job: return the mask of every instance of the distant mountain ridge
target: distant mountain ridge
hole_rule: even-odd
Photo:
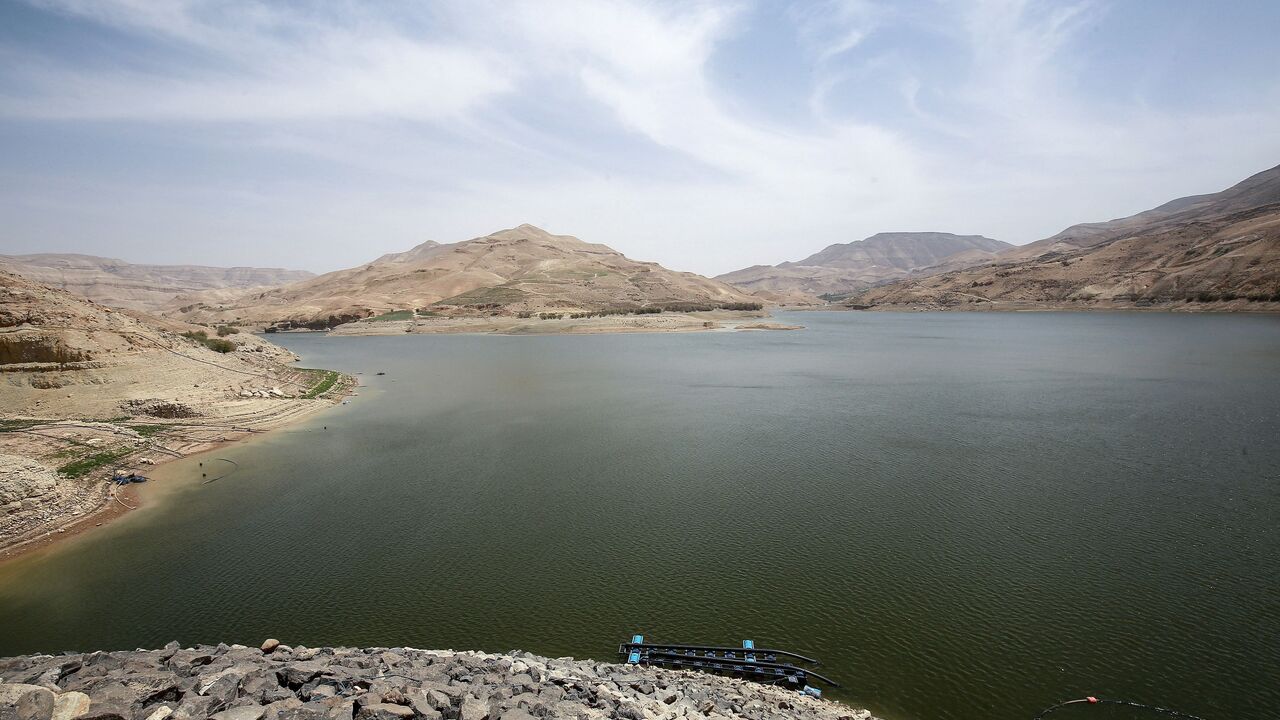
[[[270,290],[245,294],[225,302],[195,303],[178,309],[177,315],[190,321],[327,327],[396,310],[417,309],[443,315],[505,315],[552,311],[575,312],[647,306],[723,305],[757,302],[757,298],[726,284],[691,273],[671,271],[655,263],[632,260],[605,245],[584,242],[576,237],[552,234],[527,224],[450,245],[429,241],[402,253],[390,253],[359,267],[338,271]]]
[[[976,309],[1044,305],[1079,308],[1157,306],[1185,309],[1269,309],[1280,300],[1280,170],[1280,165],[1256,174],[1221,192],[1180,198],[1135,215],[1104,222],[1076,224],[1048,238],[1004,251],[975,266],[873,288],[849,300],[851,305],[887,308],[897,306]]]
[[[274,268],[136,264],[117,259],[72,253],[43,253],[22,255],[0,255],[0,266],[38,283],[63,290],[108,306],[155,313],[169,306],[175,298],[200,293],[219,293],[229,290],[244,291],[249,289],[280,285],[313,277],[311,272]]]
[[[382,263],[404,263],[413,262],[421,259],[428,255],[432,250],[441,246],[441,243],[434,241],[428,240],[406,251],[395,253],[388,253],[378,258],[375,262]]]
[[[863,240],[834,244],[800,261],[781,263],[775,266],[758,265],[718,276],[717,279],[749,291],[797,301],[814,300],[818,297],[843,295],[897,279],[962,258],[965,265],[978,262],[1012,246],[1006,243],[979,235],[960,235],[938,232],[887,232],[874,235]]]

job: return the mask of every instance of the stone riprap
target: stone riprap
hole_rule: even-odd
[[[0,660],[0,720],[185,720],[197,718],[224,720],[374,719],[523,720],[551,718],[650,720],[660,718],[749,718],[753,720],[871,720],[871,713],[777,687],[702,674],[562,658],[551,659],[516,651],[507,655],[400,648],[293,648],[270,639],[259,648],[221,645],[184,648],[173,642],[161,650],[25,656]]]

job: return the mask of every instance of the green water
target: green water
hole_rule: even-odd
[[[1223,720],[1275,718],[1280,697],[1280,318],[1143,314],[918,314],[804,313],[781,318],[809,326],[806,331],[549,337],[430,336],[365,338],[275,335],[311,365],[364,373],[361,396],[298,427],[163,469],[150,507],[73,543],[0,566],[0,654],[226,641],[256,644],[270,635],[292,643],[507,649],[611,659],[619,641],[637,631],[659,640],[736,643],[744,638],[817,656],[845,689],[834,694],[892,719],[1024,719],[1056,700],[1092,693],[1158,703]],[[198,475],[229,470],[233,459],[240,469],[209,485]],[[1095,709],[1055,717],[1111,718]]]

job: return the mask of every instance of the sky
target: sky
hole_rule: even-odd
[[[798,260],[827,246],[890,231],[978,233],[1020,245],[1075,224],[1129,215],[1180,196],[1220,190],[1280,162],[1280,2],[1257,1],[1015,0],[645,2],[640,0],[443,0],[438,2],[123,0],[0,0],[0,253],[81,252],[136,262],[286,267],[322,272],[348,267],[430,240],[453,243],[527,222],[678,269],[713,275],[752,265]]]

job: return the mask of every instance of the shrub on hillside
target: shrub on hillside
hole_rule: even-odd
[[[234,351],[237,345],[231,341],[217,338],[209,338],[205,331],[190,331],[182,333],[182,336],[201,344],[210,349],[220,353],[228,353]]]

